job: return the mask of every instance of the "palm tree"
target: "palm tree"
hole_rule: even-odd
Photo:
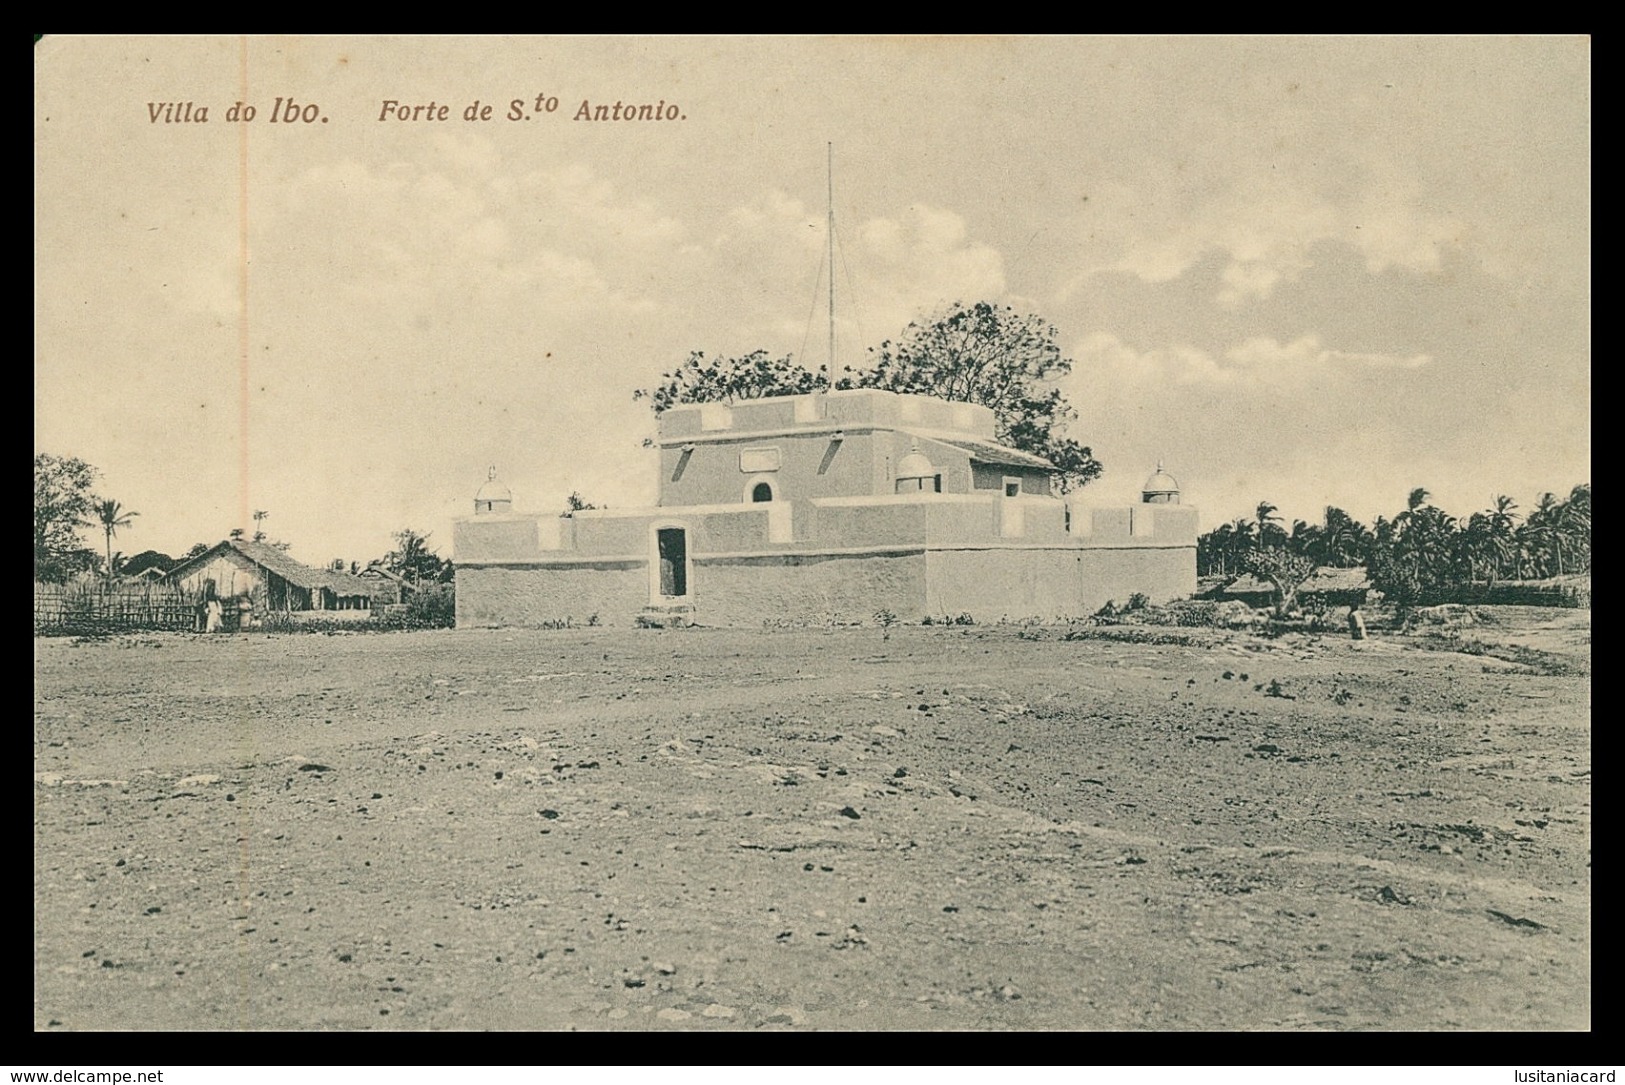
[[[386,567],[409,580],[414,586],[424,581],[435,581],[444,570],[445,562],[428,545],[429,535],[407,528],[393,534],[399,548],[386,556]]]
[[[1324,543],[1327,554],[1327,563],[1339,567],[1347,567],[1364,564],[1369,560],[1369,552],[1372,539],[1370,530],[1347,514],[1344,510],[1334,506],[1327,506],[1324,515]]]
[[[1559,530],[1568,541],[1576,560],[1573,567],[1574,572],[1590,571],[1591,547],[1591,489],[1589,484],[1582,484],[1573,488],[1568,500],[1564,502],[1558,516]]]
[[[1564,503],[1551,492],[1544,492],[1538,498],[1534,509],[1526,520],[1526,526],[1532,541],[1541,547],[1543,556],[1549,554],[1552,560],[1540,572],[1541,576],[1563,575],[1562,550],[1563,534],[1560,528]]]
[[[1510,528],[1518,518],[1513,511],[1518,507],[1513,499],[1506,495],[1496,495],[1490,515],[1492,520],[1498,531]]]
[[[1518,505],[1508,495],[1497,495],[1488,514],[1489,532],[1487,547],[1492,557],[1491,574],[1490,579],[1492,583],[1501,576],[1503,563],[1515,554],[1514,535],[1519,517],[1514,512]]]
[[[1286,532],[1281,526],[1281,519],[1277,514],[1277,507],[1266,500],[1259,502],[1255,511],[1258,533],[1257,545],[1261,547],[1268,546],[1281,546],[1286,544]]]
[[[1241,571],[1247,555],[1257,546],[1257,537],[1253,523],[1245,517],[1238,517],[1233,522],[1233,532],[1230,540],[1232,548],[1230,566],[1233,571]]]
[[[1324,564],[1319,560],[1323,555],[1323,534],[1320,526],[1311,524],[1301,519],[1294,519],[1289,538],[1290,548],[1296,553],[1305,554],[1315,560],[1316,564]]]
[[[139,513],[124,509],[118,501],[111,499],[105,499],[97,502],[94,508],[98,521],[103,528],[106,541],[107,575],[110,580],[113,575],[111,541],[119,529],[131,526],[133,519]]]
[[[1198,538],[1198,576],[1227,575],[1235,571],[1234,556],[1237,551],[1235,539],[1236,527],[1230,523],[1225,523]]]
[[[1498,541],[1495,531],[1493,514],[1486,512],[1475,512],[1470,516],[1459,537],[1461,563],[1465,566],[1466,579],[1470,582],[1477,581],[1481,568],[1488,584],[1492,586],[1497,578],[1501,556],[1498,549]]]

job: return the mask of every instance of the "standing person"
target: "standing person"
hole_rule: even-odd
[[[1351,606],[1347,620],[1351,638],[1355,640],[1366,640],[1366,630],[1363,616],[1360,611],[1360,605],[1357,601]]]
[[[195,605],[195,633],[204,633],[209,631],[209,601],[215,597],[215,581],[211,578],[204,580],[202,587],[202,596]]]
[[[223,626],[222,616],[223,612],[221,601],[216,593],[212,582],[207,582],[205,593],[205,625],[204,632],[209,633],[217,633],[221,631]]]

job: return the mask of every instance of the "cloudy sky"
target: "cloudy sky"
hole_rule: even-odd
[[[557,511],[572,490],[613,507],[654,499],[653,415],[631,396],[689,354],[792,353],[816,367],[828,354],[823,295],[827,143],[834,143],[839,365],[954,300],[1003,302],[1049,319],[1074,367],[1062,385],[1079,416],[1070,429],[1107,467],[1085,495],[1106,504],[1130,501],[1160,457],[1211,528],[1269,499],[1287,517],[1317,521],[1328,502],[1366,520],[1396,511],[1416,485],[1455,515],[1590,480],[1590,41],[1580,38],[517,39],[511,38],[47,38],[35,47],[35,451],[84,458],[100,470],[102,492],[141,514],[115,548],[179,553],[269,510],[265,528],[309,562],[380,557],[409,525],[449,555],[450,529],[494,463],[522,509]],[[678,120],[575,120],[581,104],[665,104]],[[386,101],[450,106],[447,121],[380,119]],[[164,102],[208,109],[207,123],[165,123]],[[320,119],[271,122],[278,97]],[[247,125],[226,121],[238,100],[258,111]],[[461,119],[474,101],[494,107],[489,121]]]

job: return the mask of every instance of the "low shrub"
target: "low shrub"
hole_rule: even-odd
[[[423,588],[409,599],[406,606],[406,628],[449,628],[455,626],[455,591],[453,585],[437,585]]]

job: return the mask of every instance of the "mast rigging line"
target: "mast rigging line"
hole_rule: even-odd
[[[827,269],[828,342],[826,358],[825,391],[833,389],[838,361],[838,341],[835,302],[835,287],[838,234],[835,221],[833,197],[833,142],[827,145],[827,202],[825,251],[820,255],[820,262],[811,293],[809,312],[801,345],[801,356],[804,357],[811,332],[811,324],[818,300],[817,286],[823,281]],[[839,248],[839,264],[845,275],[853,307],[858,306],[855,276],[847,255],[847,248],[843,243]],[[859,338],[863,339],[863,321],[860,312],[855,312]]]

